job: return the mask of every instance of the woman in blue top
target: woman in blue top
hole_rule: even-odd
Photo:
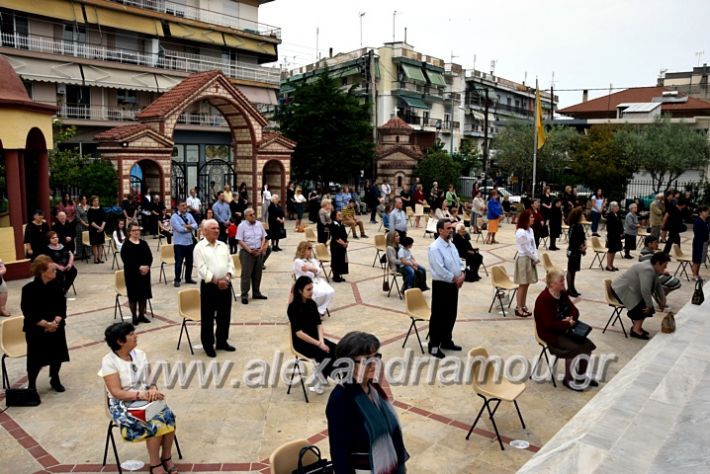
[[[698,216],[693,227],[692,256],[692,265],[691,267],[694,281],[698,279],[700,266],[706,258],[707,248],[707,244],[710,234],[708,227],[707,220],[709,213],[708,207],[703,206],[698,209]]]
[[[486,238],[485,244],[492,244],[499,243],[494,239],[498,229],[499,220],[503,215],[503,210],[499,201],[497,190],[491,190],[487,206],[487,217],[488,221],[487,228],[488,232]]]
[[[592,220],[591,228],[593,236],[599,237],[598,230],[599,223],[607,200],[603,196],[602,189],[600,187],[592,198],[592,210],[591,214]]]

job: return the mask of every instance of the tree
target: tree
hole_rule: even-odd
[[[440,141],[437,144],[427,150],[424,157],[418,163],[415,175],[419,176],[422,183],[426,188],[430,188],[434,180],[438,182],[441,188],[446,189],[447,184],[452,184],[456,185],[461,174],[460,168],[460,164],[455,161],[443,147]]]
[[[628,155],[633,159],[638,167],[648,172],[653,180],[653,186],[656,193],[669,187],[684,172],[690,169],[696,169],[706,166],[710,157],[710,149],[706,136],[685,123],[671,122],[669,117],[658,119],[652,124],[630,128],[619,135],[620,144]]]
[[[451,154],[454,161],[459,164],[461,176],[469,176],[472,169],[481,165],[480,153],[477,147],[469,140],[462,140],[459,149],[459,151]]]
[[[367,106],[361,103],[357,97],[340,91],[338,82],[324,71],[315,82],[302,84],[294,91],[291,100],[277,110],[276,118],[280,125],[280,131],[287,137],[297,142],[292,161],[293,174],[300,179],[309,179],[321,182],[330,180],[347,181],[360,176],[360,171],[371,168],[374,150],[369,112]]]

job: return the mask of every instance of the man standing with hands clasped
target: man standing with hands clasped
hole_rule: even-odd
[[[171,217],[170,224],[173,230],[175,262],[174,279],[174,287],[180,287],[183,262],[185,263],[185,282],[189,284],[197,283],[192,278],[194,242],[194,232],[197,228],[197,224],[192,215],[187,212],[187,203],[183,200],[179,200],[178,205],[177,212]]]
[[[462,347],[454,344],[452,334],[457,315],[458,291],[464,281],[465,275],[462,271],[461,263],[456,247],[450,242],[453,228],[450,221],[441,218],[436,225],[438,237],[429,247],[428,256],[432,277],[432,300],[430,324],[430,338],[428,350],[431,355],[437,358],[444,358],[445,356],[441,349],[461,351]]]
[[[248,295],[251,284],[253,299],[266,299],[268,298],[260,293],[260,285],[262,274],[263,265],[268,247],[268,242],[266,239],[266,233],[261,222],[257,221],[254,208],[247,208],[244,212],[245,220],[241,222],[237,230],[236,238],[241,248],[239,255],[241,266],[241,300],[242,304],[248,304]]]
[[[216,338],[216,349],[231,352],[237,350],[228,343],[229,329],[231,314],[231,295],[230,288],[232,275],[235,271],[228,245],[218,240],[220,230],[218,222],[212,219],[208,219],[202,222],[204,239],[195,245],[194,258],[201,282],[200,300],[201,314],[201,341],[206,354],[210,357],[216,357],[215,344]],[[213,332],[215,318],[217,323],[216,336]]]

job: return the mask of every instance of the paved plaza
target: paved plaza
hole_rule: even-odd
[[[261,286],[268,301],[233,302],[230,342],[238,349],[235,353],[218,352],[217,362],[234,364],[224,387],[209,383],[204,389],[196,379],[184,387],[166,388],[167,400],[177,417],[177,435],[185,458],[178,463],[181,472],[269,472],[268,457],[275,448],[290,440],[304,438],[319,446],[325,456],[329,455],[325,409],[330,388],[322,396],[309,392],[310,403],[305,402],[300,386],[295,384],[290,394],[281,378],[272,376],[276,383],[260,388],[234,387],[232,381],[243,381],[248,360],[263,359],[271,364],[277,351],[284,352],[284,363],[290,360],[286,311],[294,249],[304,234],[294,233],[288,224],[289,237],[279,243],[286,251],[270,255]],[[78,263],[77,295],[68,302],[67,337],[72,361],[63,365],[61,376],[67,391],[61,395],[50,390],[47,369],[41,373],[37,384],[43,404],[34,408],[10,408],[0,416],[0,471],[10,473],[53,472],[96,472],[116,470],[111,454],[106,469],[101,464],[108,420],[103,407],[103,381],[97,375],[102,356],[109,351],[103,340],[103,330],[114,321],[114,277],[109,263],[101,265]],[[512,405],[502,404],[495,417],[504,442],[527,440],[528,449],[499,448],[489,420],[483,417],[469,440],[464,438],[481,405],[470,385],[444,384],[439,378],[428,384],[425,376],[418,384],[388,385],[402,425],[405,444],[411,456],[407,466],[411,473],[514,472],[522,466],[606,385],[580,393],[549,383],[529,382],[518,402],[527,427],[523,430]],[[336,297],[324,324],[326,335],[335,341],[351,330],[369,331],[380,339],[385,360],[406,355],[402,344],[410,322],[400,298],[382,292],[382,269],[372,266],[375,251],[372,238],[351,241],[348,253],[350,272],[345,283],[335,283]],[[463,358],[470,348],[483,345],[490,353],[505,357],[521,355],[532,361],[540,354],[534,337],[532,319],[487,312],[494,291],[482,268],[482,281],[464,284],[459,299],[458,320],[453,334],[456,342],[464,347]],[[152,362],[211,361],[199,348],[192,357],[185,339],[176,351],[181,321],[177,311],[177,290],[172,285],[173,268],[167,268],[169,284],[157,283],[160,263],[156,240],[147,239],[154,253],[152,306],[156,317],[152,323],[138,326],[138,345]],[[607,378],[613,378],[647,342],[624,337],[618,325],[601,334],[611,312],[604,299],[603,280],[620,275],[588,268],[593,255],[586,255],[576,283],[582,297],[576,300],[583,320],[594,327],[590,337],[597,346],[596,354],[616,354],[617,360],[609,365]],[[503,264],[512,277],[514,249],[512,224],[504,224],[498,235],[499,245],[480,245],[486,267]],[[117,439],[120,458],[148,461],[144,444],[133,444]],[[411,229],[415,257],[427,267],[426,248],[432,239],[422,237],[423,229]],[[675,311],[689,301],[694,287],[683,278],[683,287],[669,296],[669,303]],[[25,359],[7,359],[10,378],[16,385],[25,381]],[[18,316],[20,290],[25,281],[10,281],[9,311]],[[530,288],[527,304],[531,310],[537,295],[543,288],[544,270],[541,264],[537,269],[541,280]],[[644,324],[653,337],[660,331],[661,314]],[[566,269],[565,251],[549,252],[554,264]],[[422,356],[415,337],[410,337],[406,346],[414,356]],[[199,326],[189,327],[193,344],[199,344]],[[637,260],[616,259],[622,272]],[[684,233],[683,247],[689,250],[691,234]],[[368,235],[375,235],[378,226],[365,224]],[[419,325],[422,338],[426,333],[426,324]],[[677,263],[671,262],[668,270],[675,271]],[[562,376],[562,364],[558,364],[558,376]],[[628,331],[629,319],[622,318]]]

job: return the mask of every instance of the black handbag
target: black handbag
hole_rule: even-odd
[[[292,474],[331,474],[335,472],[332,461],[329,461],[321,457],[321,452],[317,446],[311,445],[301,449],[299,453],[298,465],[297,469],[292,471]],[[318,460],[313,463],[303,466],[303,457],[309,452],[316,456]]]
[[[697,305],[702,305],[704,301],[703,281],[699,277],[695,284],[695,289],[691,300],[692,304]]]
[[[40,405],[41,401],[38,392],[34,389],[25,388],[23,389],[10,389],[5,390],[6,406],[9,407],[31,407]]]
[[[587,335],[588,336],[592,329],[589,325],[583,322],[578,320],[574,326],[569,329],[567,335],[572,339],[580,342],[587,339]]]

